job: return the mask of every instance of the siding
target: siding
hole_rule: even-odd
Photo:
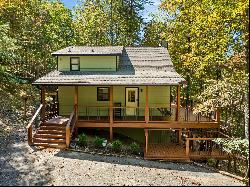
[[[119,61],[119,57],[117,57],[117,65],[116,62],[116,56],[80,56],[80,68],[81,71],[116,71],[116,67],[118,66]],[[58,56],[58,70],[61,71],[70,71],[70,57],[79,57],[79,56]]]

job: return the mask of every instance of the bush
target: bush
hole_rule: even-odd
[[[98,148],[104,147],[103,146],[104,139],[97,136],[96,135],[94,142],[94,146]]]
[[[81,146],[86,146],[87,144],[87,136],[83,133],[78,136],[79,141],[78,139],[78,144]]]
[[[138,154],[139,154],[140,150],[140,146],[135,142],[134,142],[130,144],[130,150],[133,152],[131,153]]]
[[[112,148],[114,151],[118,151],[121,150],[122,144],[123,143],[119,140],[116,140],[112,142]]]

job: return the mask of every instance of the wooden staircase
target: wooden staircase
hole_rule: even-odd
[[[45,123],[41,124],[33,138],[33,145],[36,146],[49,147],[62,149],[66,148],[66,129],[67,121],[65,120],[61,122],[58,122],[58,118],[54,118]]]

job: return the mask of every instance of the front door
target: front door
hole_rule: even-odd
[[[128,116],[132,116],[136,115],[136,107],[138,107],[138,99],[139,101],[138,94],[138,88],[126,88],[126,107],[129,107],[127,108],[126,109],[126,115]],[[132,108],[129,108],[130,107]]]

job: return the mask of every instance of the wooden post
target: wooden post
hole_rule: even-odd
[[[28,145],[32,145],[33,143],[32,130],[32,124],[28,129]]]
[[[109,94],[110,98],[109,107],[110,121],[110,139],[112,142],[113,138],[113,131],[112,127],[113,123],[113,86],[110,86],[110,96]]]
[[[189,139],[186,139],[186,156],[189,156]]]
[[[217,108],[216,120],[219,124],[220,120],[220,108]]]
[[[70,134],[70,129],[67,125],[66,130],[66,147],[69,148],[70,143],[70,139],[71,137],[70,136],[71,132]]]
[[[146,96],[145,111],[145,122],[148,123],[149,123],[149,105],[148,90],[148,86],[146,86]]]
[[[41,104],[43,105],[42,108],[41,115],[42,121],[44,124],[45,120],[45,111],[46,107],[45,102],[45,88],[43,85],[41,88]]]
[[[148,150],[148,129],[144,129],[145,133],[145,152],[147,156]]]
[[[177,104],[176,113],[176,121],[179,121],[180,111],[180,85],[178,85],[177,88],[177,93],[176,106]]]

